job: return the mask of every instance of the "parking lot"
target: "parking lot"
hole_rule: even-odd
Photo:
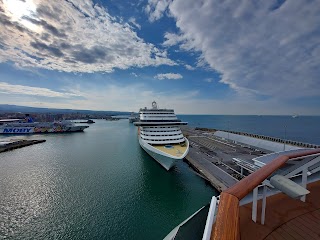
[[[183,132],[188,138],[190,145],[190,149],[187,158],[188,162],[208,179],[215,187],[220,186],[220,191],[231,186],[244,177],[242,176],[249,173],[244,170],[241,175],[241,168],[235,164],[234,158],[244,160],[251,164],[253,158],[266,154],[249,146],[241,145],[227,140],[216,137],[210,131],[210,133],[193,129],[192,128],[184,127]]]

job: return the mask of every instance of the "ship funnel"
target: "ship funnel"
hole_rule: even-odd
[[[152,103],[152,107],[153,109],[157,109],[158,107],[157,108],[157,104],[154,100]]]

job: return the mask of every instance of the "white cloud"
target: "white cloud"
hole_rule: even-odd
[[[133,25],[140,30],[141,30],[141,25],[137,23],[135,18],[131,17],[130,19],[129,17],[129,22]]]
[[[61,101],[54,102],[47,98],[39,100],[38,96],[15,94],[11,94],[7,96],[0,95],[0,102],[10,104],[22,103],[26,106],[81,109],[100,110],[137,111],[142,107],[150,107],[153,100],[157,101],[159,107],[164,108],[173,108],[179,114],[237,114],[241,115],[245,114],[270,114],[291,115],[294,113],[301,115],[316,114],[320,115],[320,111],[318,107],[308,107],[293,105],[284,101],[280,102],[276,99],[272,99],[264,101],[257,101],[249,97],[245,98],[242,97],[222,99],[209,99],[205,98],[199,99],[200,91],[184,91],[186,92],[172,91],[160,92],[156,89],[151,89],[142,84],[118,85],[114,85],[97,86],[89,84],[79,86],[75,94],[82,96],[84,98],[61,98]]]
[[[67,98],[74,97],[78,97],[82,96],[74,92],[59,92],[51,90],[47,88],[35,87],[26,86],[22,85],[17,85],[11,84],[4,82],[0,82],[0,92],[6,94],[12,94],[27,95],[38,96],[56,98]]]
[[[169,5],[170,16],[175,17],[176,25],[180,31],[178,34],[165,33],[164,46],[172,46],[179,43],[180,48],[186,51],[195,51],[201,53],[199,64],[206,62],[213,69],[221,74],[221,82],[227,84],[232,88],[239,92],[249,91],[253,93],[278,97],[319,96],[320,74],[320,54],[319,39],[320,5],[318,1],[264,1],[254,2],[250,0],[236,1],[229,1],[207,0],[202,1],[186,0],[174,0]],[[150,13],[161,17],[161,14],[156,14],[156,10]]]
[[[179,35],[174,33],[166,32],[164,36],[165,40],[166,39],[163,44],[163,45],[167,47],[172,46],[173,46],[184,41],[185,41],[185,37],[183,35]]]
[[[184,77],[181,74],[177,73],[167,73],[163,74],[158,74],[155,76],[153,77],[158,79],[160,80],[169,79],[178,80],[176,79],[181,79]]]
[[[211,78],[207,78],[205,79],[204,80],[204,81],[209,83],[213,82],[213,79]]]
[[[145,11],[149,16],[149,21],[152,22],[153,22],[161,18],[169,5],[172,1],[173,0],[148,0],[148,3],[145,9]]]
[[[185,66],[187,70],[195,70],[195,68],[190,65],[186,64]]]
[[[139,77],[137,76],[139,75],[134,72],[130,73],[132,76],[137,77]]]
[[[176,63],[168,58],[166,50],[161,50],[150,43],[147,43],[136,34],[131,26],[127,23],[122,23],[121,19],[111,16],[104,8],[97,4],[93,4],[91,0],[50,1],[40,0],[28,0],[27,2],[36,6],[36,9],[17,20],[12,18],[8,9],[8,1],[0,1],[0,9],[4,9],[4,13],[0,17],[0,62],[12,61],[17,65],[24,68],[35,67],[70,72],[111,72],[114,68],[125,69],[132,67],[159,66],[163,64],[170,65],[175,65]],[[133,17],[130,22],[138,28],[140,28]],[[20,2],[19,0],[11,0],[13,1]]]

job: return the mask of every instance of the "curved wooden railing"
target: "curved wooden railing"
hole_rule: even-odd
[[[290,159],[302,157],[320,153],[320,149],[315,149],[302,152],[279,156],[263,167],[248,176],[240,181],[230,188],[224,191],[220,195],[220,199],[217,217],[216,219],[214,232],[212,230],[211,236],[211,240],[240,240],[239,209],[239,203],[241,199],[242,199],[255,188],[274,172],[280,168]]]

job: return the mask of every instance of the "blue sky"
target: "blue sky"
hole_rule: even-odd
[[[154,99],[160,107],[173,108],[180,114],[281,114],[320,115],[320,43],[320,1],[251,0],[231,1],[207,0],[198,1],[190,0],[136,0],[130,1],[116,0],[104,1],[78,0],[56,1],[34,0],[0,0],[0,103],[40,107],[68,108],[79,109],[137,111],[140,107],[149,106]]]

